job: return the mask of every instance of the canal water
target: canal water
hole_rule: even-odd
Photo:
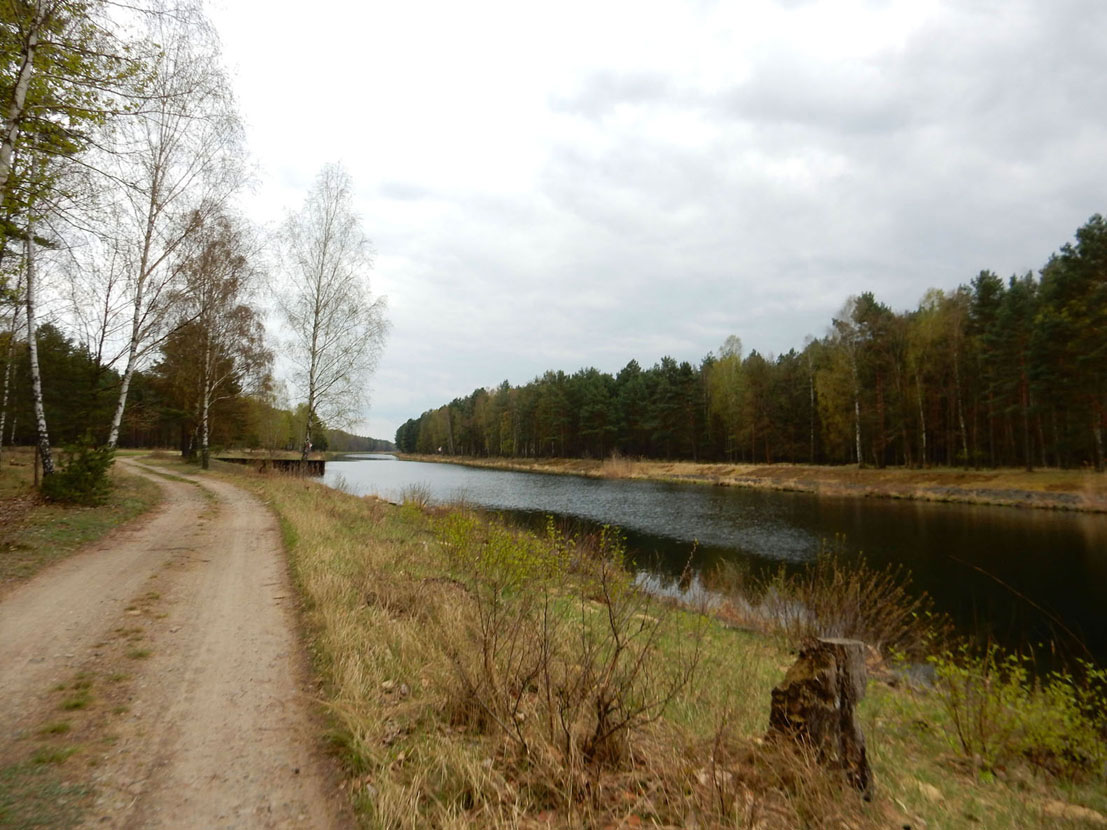
[[[481,469],[457,465],[399,461],[388,455],[359,455],[327,463],[325,482],[357,494],[374,494],[398,502],[407,488],[422,488],[437,502],[463,501],[539,527],[549,516],[590,529],[603,524],[622,528],[634,564],[664,579],[677,576],[687,564],[700,573],[725,561],[755,571],[813,560],[826,545],[874,565],[898,564],[910,570],[914,589],[928,591],[939,610],[948,612],[962,630],[1010,645],[1049,649],[1051,642],[1079,657],[1065,629],[1076,634],[1101,663],[1107,661],[1107,516],[1014,508],[827,496],[691,484],[614,480]]]

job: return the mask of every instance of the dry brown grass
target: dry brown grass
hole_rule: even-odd
[[[626,594],[613,582],[605,592],[595,558],[573,547],[567,564],[556,557],[572,547],[556,540],[525,538],[462,513],[355,498],[302,480],[236,474],[260,489],[280,515],[296,581],[302,593],[310,645],[331,716],[333,738],[348,771],[345,789],[366,827],[590,827],[879,828],[896,827],[1093,827],[1095,819],[1056,819],[1060,804],[1107,812],[1103,783],[1065,790],[1032,775],[983,782],[973,771],[951,763],[942,709],[931,695],[902,692],[874,682],[861,710],[876,779],[876,797],[866,804],[837,777],[797,754],[761,744],[767,725],[769,692],[793,660],[779,641]],[[596,740],[596,725],[651,701],[664,700],[658,716],[640,707],[612,744]],[[680,656],[699,648],[691,683],[679,683]],[[635,659],[613,663],[612,630],[631,635],[621,653]],[[624,701],[606,694],[622,683]]]
[[[600,472],[601,476],[607,478],[624,479],[633,477],[635,466],[635,462],[623,456],[617,452],[613,452],[610,456],[603,461]]]
[[[411,504],[399,507],[329,492],[312,484],[269,477],[265,487],[278,504],[292,548],[295,578],[306,595],[318,666],[328,682],[335,737],[350,768],[349,792],[370,827],[520,826],[633,826],[637,822],[682,827],[692,816],[704,826],[729,825],[762,802],[721,786],[735,776],[703,772],[739,755],[764,728],[762,708],[781,657],[775,647],[727,648],[747,637],[639,593],[602,549],[580,554],[565,540],[537,540],[491,525],[469,514],[434,515]],[[715,723],[722,699],[730,699],[725,725]]]

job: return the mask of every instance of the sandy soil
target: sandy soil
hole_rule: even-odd
[[[207,479],[192,483],[155,478],[167,490],[165,503],[147,520],[113,534],[6,595],[0,605],[0,757],[33,728],[57,713],[56,688],[80,672],[97,678],[98,728],[105,740],[91,742],[85,755],[95,796],[87,815],[87,827],[136,828],[343,828],[350,823],[332,766],[320,749],[308,671],[296,631],[293,603],[275,518],[255,497],[231,485]],[[142,476],[154,474],[134,461],[120,461]]]

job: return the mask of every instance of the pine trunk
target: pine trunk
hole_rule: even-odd
[[[1020,388],[1020,400],[1023,425],[1023,447],[1025,466],[1027,472],[1033,472],[1033,462],[1031,444],[1029,409],[1030,411],[1029,398],[1028,382],[1025,376],[1021,379]]]
[[[9,329],[10,335],[6,351],[2,399],[0,403],[0,461],[2,461],[3,449],[3,436],[7,418],[7,414],[10,397],[10,391],[12,367],[14,359],[19,305],[14,305],[12,315],[12,321]],[[21,283],[17,288],[17,292],[22,288]],[[12,423],[14,427],[14,415]]]
[[[955,348],[953,356],[954,382],[955,386],[956,405],[956,409],[960,433],[964,465],[968,466],[970,462],[969,451],[967,441],[967,432],[964,415],[961,384],[958,355]]]
[[[926,419],[921,380],[920,376],[916,371],[916,385],[917,399],[920,421],[920,438],[921,466],[925,469],[928,465],[927,434]]]
[[[1103,409],[1100,403],[1097,401],[1093,408],[1093,415],[1092,430],[1095,453],[1095,467],[1096,471],[1102,473],[1105,468],[1104,450],[1103,427]]]
[[[815,383],[814,374],[809,374],[809,393],[810,415],[809,433],[810,445],[810,463],[815,465],[815,458],[816,416]]]

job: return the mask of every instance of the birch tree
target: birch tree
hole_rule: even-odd
[[[243,227],[224,214],[209,220],[198,235],[198,243],[185,265],[185,286],[180,295],[180,308],[190,320],[190,332],[196,334],[193,343],[201,465],[206,470],[209,466],[212,407],[220,401],[244,391],[253,391],[265,385],[272,356],[264,343],[264,329],[260,319],[247,301],[257,275],[252,259],[256,251]]]
[[[10,221],[11,212],[21,213],[32,205],[28,194],[23,190],[16,165],[18,156],[38,161],[28,166],[38,170],[46,160],[80,155],[93,141],[96,127],[134,104],[144,76],[142,50],[117,35],[105,0],[0,0],[0,116],[3,120],[0,135],[0,194],[5,212],[3,233],[8,236],[18,227]],[[40,181],[36,197],[43,197]]]
[[[210,218],[219,213],[242,183],[242,130],[221,64],[216,34],[196,6],[151,18],[150,40],[161,44],[153,79],[147,87],[145,106],[125,126],[114,177],[125,184],[119,212],[123,232],[110,242],[113,250],[122,249],[126,258],[129,325],[120,361],[121,383],[107,444],[115,448],[133,375],[166,334],[171,317],[170,300],[181,281],[184,258],[178,255],[183,244]]]
[[[283,317],[292,335],[287,356],[293,367],[293,380],[306,404],[307,415],[300,453],[305,461],[311,446],[311,426],[321,421],[331,427],[348,426],[362,416],[368,404],[368,379],[378,361],[388,329],[385,298],[371,296],[367,275],[371,265],[370,243],[353,208],[350,177],[338,164],[324,166],[299,213],[289,216],[282,229],[282,251],[287,283],[279,299]]]
[[[25,242],[25,312],[28,336],[28,348],[30,359],[30,371],[34,411],[36,422],[36,441],[40,455],[44,477],[53,474],[54,468],[44,406],[41,375],[38,358],[36,331],[35,300],[36,296],[35,269],[35,246],[33,225],[27,227]]]
[[[9,212],[6,218],[5,237],[22,239],[23,254],[19,267],[18,283],[22,288],[22,308],[26,324],[32,406],[35,425],[35,441],[39,451],[44,477],[55,473],[44,403],[43,378],[39,362],[37,306],[41,289],[37,255],[39,247],[58,248],[59,240],[49,227],[59,212],[57,193],[69,193],[69,174],[73,167],[67,157],[38,154],[24,148],[10,160],[9,169],[19,170],[18,180],[24,195],[24,203],[18,211]],[[6,371],[4,386],[4,406],[6,410],[10,381]],[[13,313],[12,335],[14,339],[17,315]],[[40,223],[47,226],[47,230],[37,231]],[[9,368],[11,352],[9,347]]]

